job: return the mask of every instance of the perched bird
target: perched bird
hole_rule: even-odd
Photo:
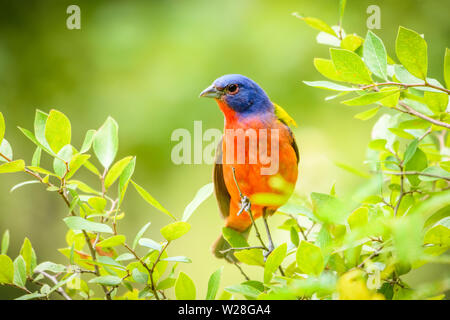
[[[217,148],[213,176],[216,197],[220,211],[225,221],[225,226],[234,229],[247,237],[252,224],[252,220],[249,214],[249,210],[255,219],[263,217],[269,237],[269,250],[273,250],[273,246],[266,220],[267,216],[271,215],[282,205],[286,202],[292,192],[296,182],[298,173],[299,151],[293,134],[289,126],[296,125],[294,120],[279,106],[273,103],[262,88],[252,80],[242,75],[237,74],[223,75],[214,81],[212,85],[205,89],[199,96],[214,98],[225,117],[224,126],[224,133]],[[212,251],[217,258],[225,258],[229,261],[236,261],[232,252],[222,253],[230,246],[221,234],[212,247]],[[284,194],[280,203],[253,203],[252,198],[257,194]],[[272,165],[262,158],[260,152],[264,148],[271,160],[279,162],[274,166],[276,170],[265,174],[264,169],[268,169]],[[287,190],[281,190],[270,181],[275,176],[281,177],[285,184],[292,186]],[[239,135],[245,135],[239,146]],[[258,154],[256,160],[252,155]],[[244,141],[244,147],[240,149]],[[238,153],[243,150],[243,154]]]

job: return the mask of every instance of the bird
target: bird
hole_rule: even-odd
[[[225,220],[225,226],[238,232],[247,238],[254,219],[263,218],[268,235],[269,245],[267,255],[274,249],[266,219],[288,200],[295,186],[298,175],[299,150],[291,127],[296,126],[295,122],[284,109],[271,101],[266,93],[256,82],[245,76],[238,74],[227,74],[218,78],[208,87],[200,93],[200,97],[213,98],[217,103],[224,116],[224,132],[216,150],[213,172],[214,192],[217,200],[220,213]],[[214,255],[218,258],[223,258],[231,262],[237,261],[232,251],[229,251],[230,245],[221,234],[211,247]],[[271,166],[260,157],[262,148],[274,159],[278,161],[278,166],[274,172],[262,172]],[[264,195],[269,194],[280,195],[278,202],[253,202],[252,199],[259,194]],[[282,185],[289,187],[282,189],[273,182],[274,177],[281,178]],[[278,154],[270,154],[274,146],[278,147]],[[239,143],[239,133],[245,137]],[[267,137],[265,145],[263,137]],[[244,154],[239,154],[240,149]],[[256,159],[251,157],[256,154]],[[254,134],[245,134],[249,132]]]

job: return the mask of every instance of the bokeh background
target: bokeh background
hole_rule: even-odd
[[[198,98],[198,93],[220,75],[228,73],[241,73],[257,81],[268,93],[272,100],[284,107],[300,125],[295,131],[301,153],[300,176],[296,189],[299,194],[306,196],[311,192],[328,192],[335,182],[338,195],[346,194],[362,182],[359,178],[336,167],[332,162],[337,161],[361,168],[374,119],[364,122],[352,118],[361,108],[341,105],[335,101],[324,101],[327,92],[308,87],[301,81],[322,79],[312,65],[313,57],[328,57],[328,48],[315,43],[316,32],[290,14],[296,11],[307,16],[318,17],[333,25],[338,23],[338,0],[292,1],[253,0],[131,1],[62,1],[32,1],[0,0],[0,110],[5,115],[7,126],[6,138],[12,143],[16,158],[31,159],[34,148],[16,127],[32,128],[35,108],[47,111],[55,107],[71,118],[74,146],[80,146],[86,130],[98,128],[110,114],[120,125],[120,141],[119,158],[129,155],[137,155],[135,179],[175,215],[179,216],[201,186],[211,181],[212,165],[174,165],[170,157],[172,147],[171,134],[176,128],[185,128],[193,132],[193,121],[202,120],[204,128],[223,128],[223,115],[212,100]],[[67,246],[64,239],[66,228],[62,220],[68,211],[60,199],[39,185],[29,185],[10,194],[10,187],[28,178],[17,174],[0,176],[0,234],[7,228],[11,233],[10,253],[13,257],[18,253],[24,237],[29,237],[38,255],[38,262],[50,260],[66,264],[66,259],[56,249]],[[430,76],[443,82],[441,72],[444,50],[450,43],[450,2],[417,0],[382,1],[348,0],[343,26],[347,33],[366,34],[367,7],[374,3],[381,7],[381,30],[374,30],[384,41],[391,56],[395,56],[394,44],[399,24],[425,34],[428,44]],[[191,217],[192,229],[181,241],[175,242],[169,251],[171,255],[187,255],[193,262],[180,267],[196,281],[198,297],[204,298],[209,275],[224,263],[210,255],[210,245],[220,233],[222,225],[214,198],[209,198]],[[144,223],[153,222],[146,236],[161,241],[159,230],[170,219],[146,204],[131,188],[124,207],[126,215],[120,227],[131,239]],[[67,30],[66,25],[66,9],[72,3],[81,7],[81,30]],[[450,270],[433,266],[416,270],[408,279],[413,284]],[[226,265],[221,288],[241,280],[241,276],[235,267]],[[271,221],[275,242],[288,237],[287,232],[276,228],[283,221],[276,217]],[[15,289],[0,287],[0,299],[20,295]],[[256,269],[246,267],[250,274],[258,274]],[[92,180],[88,172],[81,176]]]

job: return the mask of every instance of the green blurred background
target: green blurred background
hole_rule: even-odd
[[[86,130],[99,127],[110,114],[120,125],[120,145],[118,159],[131,154],[137,156],[135,179],[175,215],[179,216],[201,186],[211,181],[212,165],[176,165],[171,162],[171,134],[174,129],[186,128],[192,132],[194,120],[203,120],[203,129],[223,127],[223,117],[214,101],[198,98],[198,94],[216,78],[227,73],[241,73],[257,81],[268,93],[272,100],[284,107],[300,125],[295,131],[301,154],[300,176],[296,189],[301,196],[314,192],[328,192],[334,182],[339,195],[347,193],[361,183],[360,179],[336,167],[332,161],[343,162],[361,168],[374,119],[364,122],[352,118],[361,109],[341,105],[335,101],[325,102],[324,97],[331,94],[303,85],[302,80],[318,80],[322,78],[315,70],[312,63],[314,57],[328,57],[328,48],[315,43],[316,32],[290,14],[295,11],[307,16],[319,17],[334,26],[338,18],[338,0],[292,1],[249,0],[139,1],[28,1],[2,0],[0,8],[0,110],[5,115],[7,126],[6,138],[12,143],[16,158],[30,159],[34,148],[16,127],[32,128],[36,107],[46,112],[55,107],[71,118],[74,145],[80,147]],[[38,255],[38,262],[50,260],[66,264],[66,259],[56,249],[66,246],[64,238],[66,227],[62,220],[68,211],[60,199],[39,185],[30,185],[9,194],[12,185],[28,179],[23,174],[0,176],[0,233],[8,228],[11,233],[10,254],[15,257],[25,236],[29,237]],[[347,33],[366,34],[367,5],[376,4],[381,7],[381,30],[374,30],[384,41],[391,56],[395,57],[394,43],[398,26],[402,25],[424,34],[428,42],[430,76],[441,81],[444,49],[449,46],[450,22],[448,18],[450,2],[416,0],[382,1],[348,0],[343,26]],[[198,298],[204,297],[209,275],[224,263],[210,255],[210,246],[220,233],[222,225],[214,198],[209,198],[191,217],[192,229],[184,238],[170,246],[169,255],[187,255],[194,262],[180,266],[196,281]],[[147,205],[131,188],[124,207],[126,217],[119,226],[131,240],[144,223],[153,222],[146,236],[161,241],[159,230],[170,219]],[[81,7],[81,30],[67,30],[66,25],[66,9],[72,3]],[[415,271],[409,278],[413,284],[450,270],[433,266]],[[227,265],[224,270],[222,287],[241,281],[241,276],[235,266]],[[283,221],[274,216],[272,223],[275,241],[280,242],[289,236],[287,232],[276,228]],[[14,289],[0,287],[0,299],[22,294]],[[255,268],[245,267],[251,275],[259,274]],[[85,172],[81,177],[92,181],[93,176]]]

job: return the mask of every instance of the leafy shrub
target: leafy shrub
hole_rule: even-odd
[[[190,278],[182,272],[176,278],[175,273],[178,263],[191,263],[190,259],[184,256],[168,256],[168,245],[190,231],[190,225],[187,220],[200,203],[212,193],[212,185],[208,184],[199,191],[194,199],[186,208],[181,220],[178,219],[132,179],[136,163],[136,157],[129,156],[114,162],[118,149],[118,125],[114,119],[108,118],[98,130],[88,130],[80,150],[71,145],[71,122],[61,111],[53,110],[48,114],[38,110],[35,117],[34,133],[24,128],[19,128],[36,146],[30,165],[26,165],[24,160],[14,160],[11,146],[4,137],[5,125],[2,113],[0,113],[0,161],[6,162],[0,165],[0,173],[9,173],[20,172],[28,174],[32,179],[19,184],[10,189],[13,191],[28,184],[39,183],[45,186],[47,190],[61,197],[69,209],[69,217],[62,218],[69,229],[66,235],[67,248],[58,249],[68,260],[68,266],[48,261],[37,264],[37,257],[29,239],[25,239],[19,255],[13,260],[7,255],[9,244],[9,230],[5,231],[2,238],[0,261],[0,283],[20,288],[26,293],[17,299],[49,298],[54,292],[66,299],[78,298],[89,299],[99,298],[91,286],[101,286],[105,299],[142,299],[147,298],[166,299],[164,291],[175,286],[177,297],[195,299],[195,289]],[[126,236],[120,233],[118,228],[120,220],[126,215],[120,210],[127,190],[131,184],[147,203],[171,218],[173,222],[163,227],[160,231],[165,240],[162,244],[143,236],[151,223],[146,224],[137,232],[132,243],[127,242]],[[83,181],[75,180],[75,176],[81,168],[88,170],[99,179],[101,190],[97,190]],[[41,157],[43,153],[53,158],[53,169],[46,169],[41,166]],[[99,170],[91,161],[89,151],[93,152],[103,168]],[[40,289],[36,291],[29,290],[27,282],[32,283]],[[147,249],[145,255],[138,255],[137,246]],[[124,294],[118,295],[118,289],[123,286],[126,290]],[[171,267],[169,275],[163,276],[170,263]]]
[[[309,199],[296,194],[277,213],[287,218],[280,228],[286,230],[290,240],[279,245],[264,260],[264,250],[267,246],[255,225],[256,236],[261,245],[252,246],[238,233],[225,227],[222,232],[241,264],[235,264],[246,278],[244,282],[228,287],[218,296],[222,267],[209,277],[206,299],[229,299],[233,297],[255,299],[442,299],[450,286],[450,279],[446,278],[412,288],[404,281],[404,275],[425,264],[450,262],[445,253],[450,245],[450,150],[448,101],[450,92],[450,51],[446,48],[443,71],[447,89],[435,79],[427,77],[427,43],[417,32],[399,27],[395,50],[398,62],[388,56],[382,40],[371,31],[363,38],[355,34],[346,35],[341,25],[333,27],[316,18],[296,16],[320,31],[317,42],[331,46],[330,59],[316,58],[314,64],[317,71],[330,80],[304,81],[308,85],[336,92],[326,101],[349,95],[342,103],[352,106],[376,105],[354,116],[358,119],[367,120],[383,112],[373,127],[371,140],[367,150],[366,171],[357,170],[345,164],[337,165],[365,179],[364,183],[352,195],[337,197],[334,185],[329,194],[311,193]],[[205,185],[186,208],[182,219],[178,220],[146,191],[132,179],[136,158],[129,156],[114,163],[118,147],[118,124],[109,117],[100,129],[88,131],[79,151],[71,145],[71,125],[66,116],[55,109],[48,114],[37,110],[33,132],[19,128],[37,147],[29,166],[22,160],[14,160],[11,146],[4,138],[4,119],[0,112],[0,161],[0,173],[24,172],[33,178],[16,186],[13,190],[30,183],[39,183],[62,198],[69,208],[70,216],[63,219],[69,229],[66,236],[67,247],[58,250],[68,258],[68,266],[47,261],[37,264],[37,258],[29,240],[25,239],[19,256],[13,260],[8,256],[9,232],[3,234],[0,261],[0,283],[21,288],[26,294],[18,299],[47,298],[59,293],[63,298],[150,299],[166,299],[165,291],[173,287],[177,299],[197,299],[195,283],[185,273],[176,269],[178,264],[191,261],[186,256],[168,256],[168,245],[189,231],[188,219],[202,201],[212,193],[212,184]],[[118,232],[118,224],[124,216],[120,209],[130,183],[145,201],[175,221],[160,229],[165,241],[161,243],[143,237],[149,224],[143,225],[130,245],[125,235]],[[99,178],[102,187],[100,191],[73,177],[83,167]],[[244,272],[245,265],[260,266],[260,279],[250,279]],[[43,169],[40,164],[42,152],[53,158],[53,169]],[[90,162],[91,150],[104,168],[100,170]],[[137,246],[145,248],[147,254],[137,255]],[[29,290],[29,282],[40,287],[37,291]],[[345,1],[341,1],[340,16],[342,20]],[[98,286],[103,290],[92,290]]]

